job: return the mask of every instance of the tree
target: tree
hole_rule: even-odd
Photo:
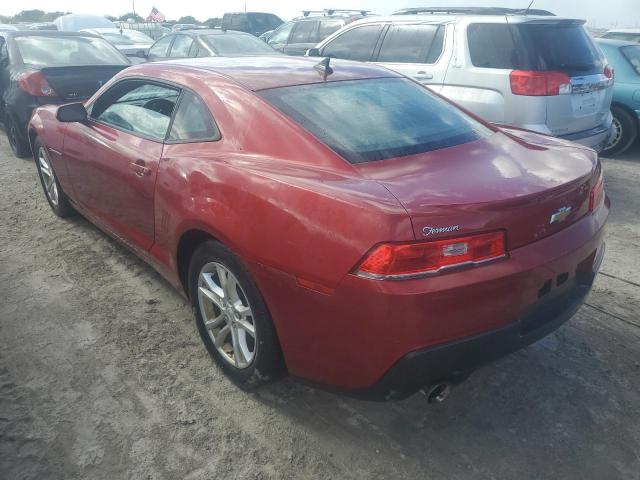
[[[31,10],[24,10],[20,12],[13,17],[13,22],[41,22],[44,16],[45,16],[45,12],[37,9]]]
[[[118,20],[122,21],[126,21],[130,18],[134,19],[135,22],[141,23],[145,21],[144,18],[139,15],[135,14],[132,12],[119,16]]]
[[[195,24],[199,22],[192,16],[184,16],[179,18],[177,23],[184,24]]]
[[[113,22],[118,21],[118,18],[114,16],[110,15],[105,15],[105,19],[106,18],[111,21]]]
[[[207,25],[211,28],[215,28],[220,26],[221,24],[221,18],[219,17],[213,17],[215,18],[210,18],[204,21],[203,23]]]

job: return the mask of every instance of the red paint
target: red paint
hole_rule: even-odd
[[[37,109],[30,125],[46,145],[64,153],[51,158],[63,188],[80,211],[114,237],[120,239],[180,289],[178,249],[181,237],[192,230],[204,231],[227,245],[246,263],[271,311],[290,373],[320,383],[349,388],[370,386],[404,355],[413,350],[490,330],[514,321],[537,300],[539,286],[554,275],[574,269],[600,246],[609,205],[603,204],[589,213],[589,198],[601,171],[595,153],[567,142],[515,129],[497,131],[487,139],[420,155],[352,166],[255,95],[251,89],[321,81],[313,66],[315,59],[202,59],[189,66],[186,62],[145,64],[128,68],[112,80],[135,75],[168,80],[198,92],[208,105],[222,133],[221,141],[170,145],[146,140],[94,123],[60,125],[55,119],[56,106]],[[423,226],[441,227],[459,224],[460,232],[435,234],[430,239],[505,230],[508,257],[490,264],[438,274],[431,277],[399,281],[372,281],[350,274],[374,246],[382,242],[408,242],[424,239]],[[397,75],[376,66],[337,62],[330,80]],[[560,207],[572,205],[572,213],[563,223],[549,224],[550,216]],[[149,173],[141,174],[134,164],[142,160]]]

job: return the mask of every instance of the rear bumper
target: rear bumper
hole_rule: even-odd
[[[577,143],[593,149],[599,152],[603,150],[610,135],[612,124],[612,118],[609,114],[607,121],[591,129],[560,136],[559,138]]]
[[[445,381],[454,384],[465,378],[477,368],[523,348],[553,332],[574,315],[581,305],[589,292],[604,255],[604,243],[595,255],[591,270],[573,278],[571,287],[555,297],[543,298],[522,315],[516,322],[505,327],[464,339],[412,352],[403,357],[377,382],[369,388],[354,390],[345,393],[357,397],[370,400],[396,400],[404,398],[424,387]]]

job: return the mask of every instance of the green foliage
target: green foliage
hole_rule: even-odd
[[[183,16],[178,19],[177,23],[184,24],[194,24],[199,23],[194,16]]]
[[[124,14],[118,17],[118,20],[122,21],[126,21],[130,18],[134,18],[135,22],[140,23],[145,22],[145,19],[139,15],[132,12]]]

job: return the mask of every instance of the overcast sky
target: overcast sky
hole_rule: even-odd
[[[250,11],[265,11],[275,13],[285,20],[289,19],[300,14],[301,9],[320,9],[341,6],[368,9],[375,13],[386,14],[400,8],[428,5],[442,5],[453,6],[457,5],[526,7],[529,0],[408,0],[385,1],[381,0],[334,0],[330,2],[311,0],[298,1],[272,0],[254,0],[246,2],[246,8]],[[535,0],[534,7],[548,9],[561,16],[584,18],[593,26],[602,27],[640,27],[640,0]],[[106,1],[84,0],[26,0],[22,2],[12,2],[8,0],[2,0],[0,7],[0,14],[12,15],[26,9],[39,9],[47,11],[71,11],[75,13],[87,13],[120,15],[132,10],[132,0],[112,0]],[[146,17],[154,5],[169,19],[176,19],[184,15],[192,15],[201,20],[222,15],[225,11],[242,11],[245,7],[245,1],[227,0],[222,1],[210,0],[135,0],[136,12]]]

